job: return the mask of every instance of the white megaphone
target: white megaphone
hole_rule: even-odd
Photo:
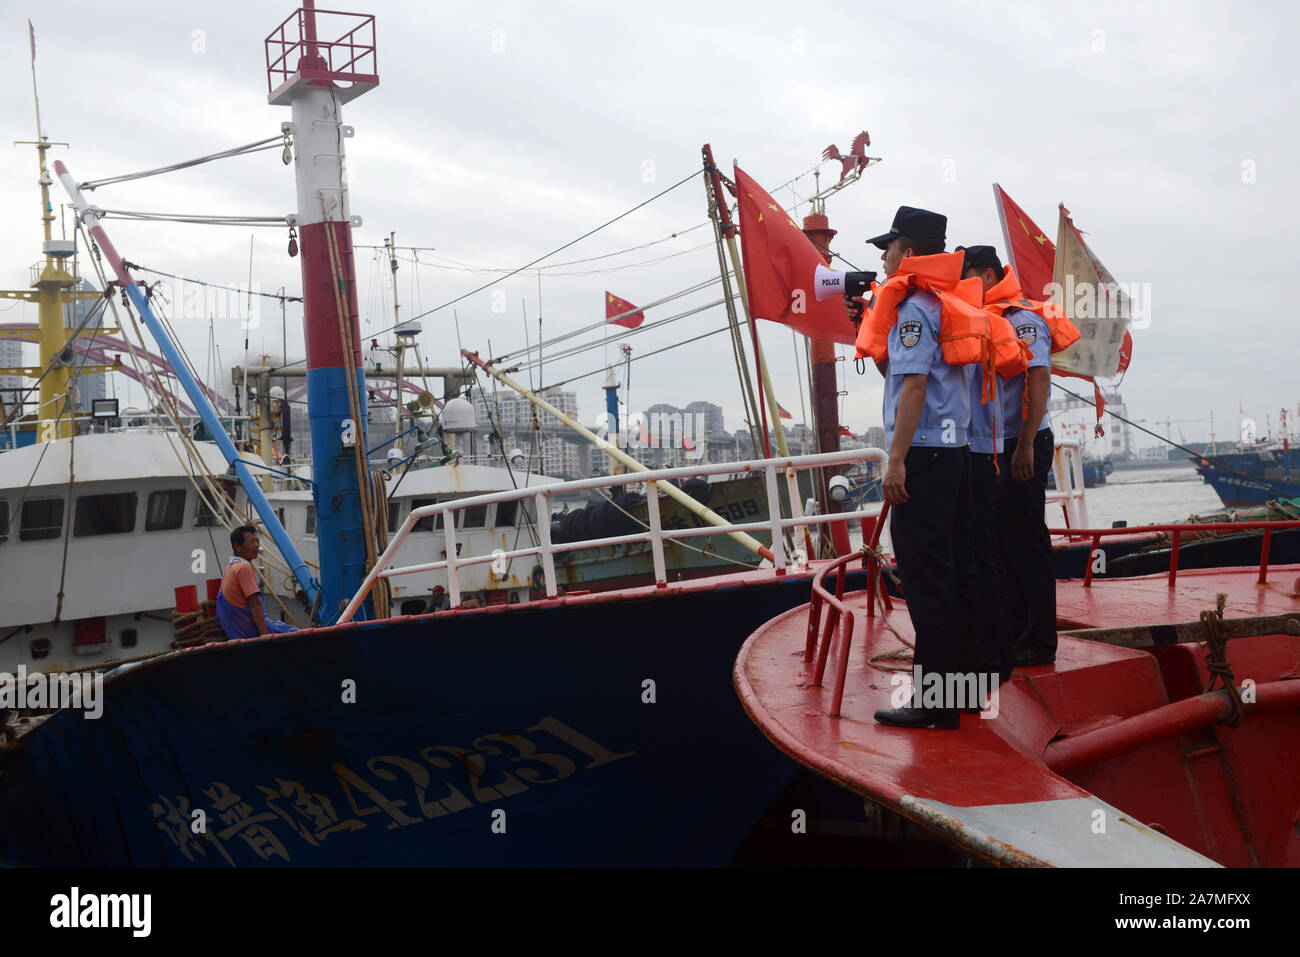
[[[815,268],[814,283],[814,290],[817,301],[823,301],[836,296],[842,296],[848,299],[864,297],[877,277],[874,272],[862,271],[834,271],[819,263]]]

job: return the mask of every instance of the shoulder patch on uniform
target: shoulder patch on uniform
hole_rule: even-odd
[[[1016,326],[1016,336],[1027,344],[1032,346],[1036,341],[1038,333],[1036,324],[1032,322],[1026,322]]]
[[[900,320],[899,327],[899,334],[902,345],[907,348],[915,347],[920,340],[923,328],[923,321],[916,319]]]

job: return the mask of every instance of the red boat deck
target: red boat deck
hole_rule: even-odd
[[[997,714],[963,714],[960,730],[905,730],[874,723],[873,711],[901,704],[890,668],[910,668],[910,660],[869,660],[892,650],[910,653],[899,637],[912,641],[911,622],[901,601],[885,619],[868,617],[866,592],[844,597],[856,620],[840,716],[830,715],[841,641],[832,642],[823,685],[814,685],[815,663],[804,663],[808,608],[795,609],[769,622],[748,640],[735,666],[735,684],[747,712],[775,745],[819,773],[936,831],[942,837],[987,860],[1004,865],[1129,866],[1299,865],[1300,755],[1295,708],[1300,679],[1300,637],[1288,633],[1232,638],[1227,648],[1238,685],[1249,676],[1262,690],[1236,730],[1203,719],[1086,761],[1066,756],[1060,742],[1096,744],[1088,734],[1160,708],[1214,708],[1219,697],[1202,694],[1207,677],[1204,643],[1169,644],[1147,651],[1061,636],[1056,664],[1017,671],[996,697]],[[1168,588],[1167,576],[1097,581],[1087,590],[1076,580],[1058,584],[1058,614],[1073,629],[1194,622],[1226,592],[1225,620],[1300,612],[1299,566],[1271,568],[1269,585],[1257,586],[1258,569],[1213,569],[1180,573],[1177,588]]]

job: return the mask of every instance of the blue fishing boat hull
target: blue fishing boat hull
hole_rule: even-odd
[[[59,712],[0,752],[0,859],[24,865],[190,866],[343,865],[726,865],[779,793],[797,775],[797,766],[776,752],[746,718],[731,688],[731,667],[745,637],[763,622],[808,599],[808,577],[760,584],[683,586],[656,597],[598,596],[456,614],[401,619],[209,646],[140,664],[104,682],[104,715],[93,721],[72,710]],[[856,573],[848,587],[865,588],[865,573]]]
[[[1270,500],[1300,497],[1300,482],[1276,478],[1269,478],[1266,485],[1263,481],[1208,466],[1198,466],[1197,471],[1214,489],[1226,507],[1240,508],[1264,505]]]

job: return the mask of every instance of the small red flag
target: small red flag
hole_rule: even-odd
[[[819,303],[814,293],[814,276],[817,265],[825,266],[824,258],[800,227],[767,192],[737,166],[734,171],[740,224],[742,257],[750,312],[752,316],[786,324],[807,337],[820,341],[852,344],[857,340],[853,325],[846,315],[843,298],[838,295]]]
[[[841,425],[840,430],[840,436],[843,437],[856,438],[856,436],[845,426]]]
[[[644,320],[644,315],[636,306],[624,299],[606,291],[605,295],[606,315],[607,320],[618,325],[633,329],[637,328]]]
[[[787,419],[791,419],[792,417],[791,413],[783,407],[777,402],[777,408],[780,418]]]

